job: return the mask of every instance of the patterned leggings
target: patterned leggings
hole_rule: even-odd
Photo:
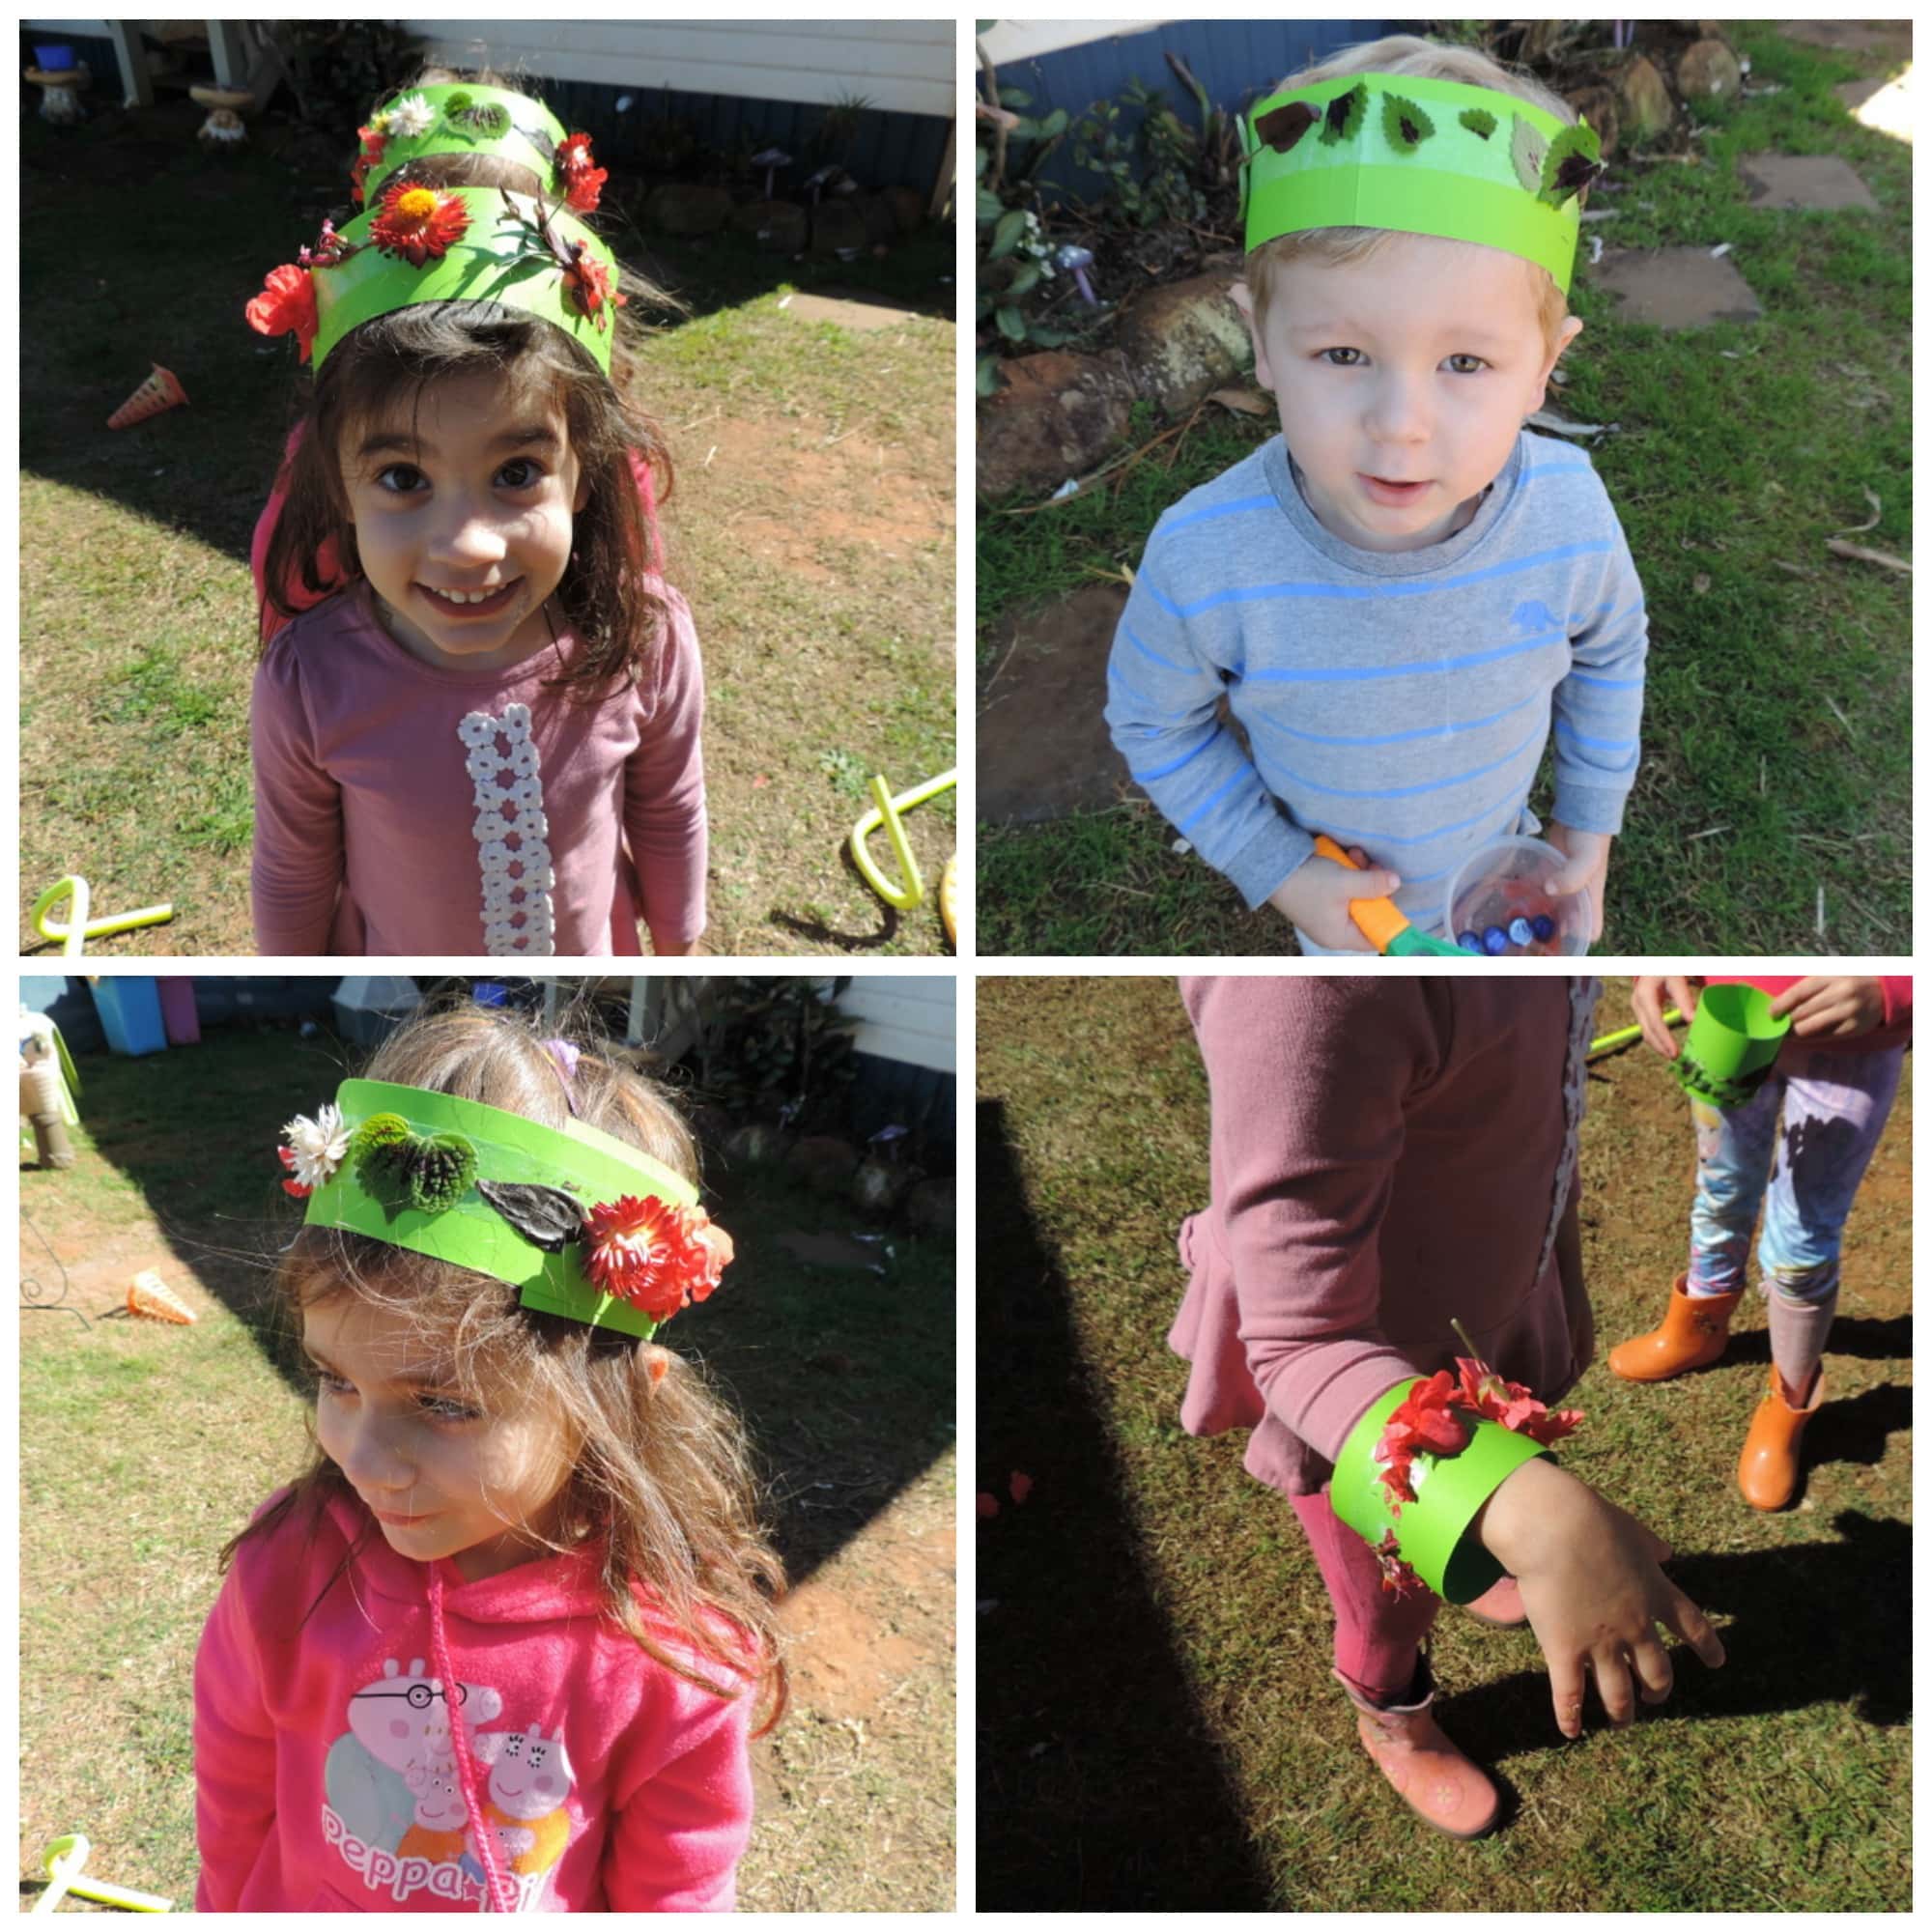
[[[1699,1163],[1691,1217],[1688,1292],[1692,1297],[1727,1294],[1743,1287],[1752,1230],[1763,1208],[1758,1252],[1762,1287],[1771,1299],[1773,1353],[1788,1385],[1802,1392],[1822,1353],[1837,1294],[1842,1232],[1861,1179],[1887,1122],[1902,1070],[1904,1045],[1861,1053],[1785,1050],[1776,1071],[1747,1105],[1725,1112],[1691,1101]]]

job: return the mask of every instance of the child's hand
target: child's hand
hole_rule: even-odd
[[[1676,1060],[1680,1049],[1672,1032],[1662,1019],[1665,1003],[1676,1007],[1688,1021],[1694,1015],[1697,993],[1690,980],[1681,976],[1636,976],[1632,996],[1632,1008],[1646,1042],[1667,1060]]]
[[[1805,977],[1775,998],[1771,1007],[1774,1016],[1791,1015],[1794,1033],[1798,1037],[1855,1037],[1880,1026],[1885,1018],[1883,987],[1876,978],[1828,977]]]
[[[1701,1611],[1657,1566],[1671,1554],[1667,1546],[1639,1521],[1554,1464],[1541,1460],[1520,1466],[1492,1494],[1475,1521],[1482,1541],[1517,1578],[1532,1629],[1548,1663],[1557,1726],[1567,1738],[1581,1732],[1586,1670],[1594,1678],[1605,1714],[1619,1727],[1634,1720],[1635,1695],[1650,1703],[1662,1702],[1673,1686],[1672,1664],[1655,1628],[1660,1622],[1677,1633],[1709,1667],[1726,1662],[1721,1644]]]
[[[1591,895],[1592,927],[1588,938],[1593,945],[1601,937],[1604,927],[1605,882],[1611,843],[1610,835],[1577,831],[1552,819],[1546,828],[1549,842],[1564,854],[1569,864],[1548,881],[1548,890],[1558,895],[1568,895],[1587,887]]]
[[[1389,895],[1401,886],[1401,877],[1385,868],[1370,866],[1360,848],[1350,848],[1350,857],[1363,869],[1351,870],[1319,855],[1310,857],[1272,894],[1267,901],[1321,946],[1344,951],[1369,952],[1376,950],[1350,920],[1347,907],[1351,899],[1372,899]]]

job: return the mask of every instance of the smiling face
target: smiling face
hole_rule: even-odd
[[[1282,427],[1315,515],[1332,533],[1360,548],[1387,552],[1420,549],[1453,534],[1470,520],[1483,491],[1504,468],[1524,418],[1541,406],[1550,369],[1582,324],[1568,319],[1552,353],[1542,331],[1533,266],[1497,248],[1393,233],[1364,258],[1341,265],[1303,255],[1273,268],[1264,321],[1258,329],[1246,288],[1235,293],[1254,335],[1258,380],[1276,393]]]
[[[511,667],[542,648],[552,636],[543,606],[561,582],[570,559],[574,518],[585,506],[590,487],[571,451],[564,413],[555,402],[514,397],[497,377],[479,374],[447,378],[423,387],[413,409],[407,395],[387,417],[351,426],[340,452],[344,486],[359,556],[386,630],[411,654],[436,667],[488,670]]]
[[[426,1359],[416,1332],[398,1316],[351,1294],[339,1294],[303,1310],[303,1346],[318,1375],[317,1435],[323,1449],[371,1511],[392,1549],[423,1562],[452,1556],[467,1579],[492,1575],[543,1552],[523,1526],[554,1535],[560,1495],[573,1467],[574,1444],[561,1417],[504,1389],[480,1409],[461,1394],[447,1363]]]

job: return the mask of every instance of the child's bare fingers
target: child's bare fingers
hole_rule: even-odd
[[[1668,1698],[1674,1684],[1674,1673],[1665,1648],[1652,1634],[1634,1646],[1632,1655],[1641,1686],[1640,1694],[1645,1703],[1662,1703]]]
[[[1721,1667],[1726,1661],[1723,1647],[1717,1634],[1699,1607],[1682,1591],[1671,1585],[1668,1605],[1662,1620],[1690,1645],[1708,1667]]]
[[[1591,1666],[1599,1696],[1606,1716],[1616,1727],[1627,1727],[1634,1719],[1634,1699],[1629,1668],[1624,1655],[1618,1651],[1600,1649],[1592,1654]]]
[[[1584,1694],[1584,1679],[1582,1659],[1575,1657],[1564,1660],[1549,1659],[1552,1702],[1558,1729],[1564,1737],[1574,1740],[1581,1734]]]

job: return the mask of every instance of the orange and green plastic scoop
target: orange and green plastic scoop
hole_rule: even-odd
[[[1389,897],[1349,901],[1350,918],[1381,954],[1403,956],[1412,955],[1468,957],[1462,948],[1418,931]],[[1321,834],[1315,840],[1316,854],[1350,869],[1361,869],[1332,838]]]

